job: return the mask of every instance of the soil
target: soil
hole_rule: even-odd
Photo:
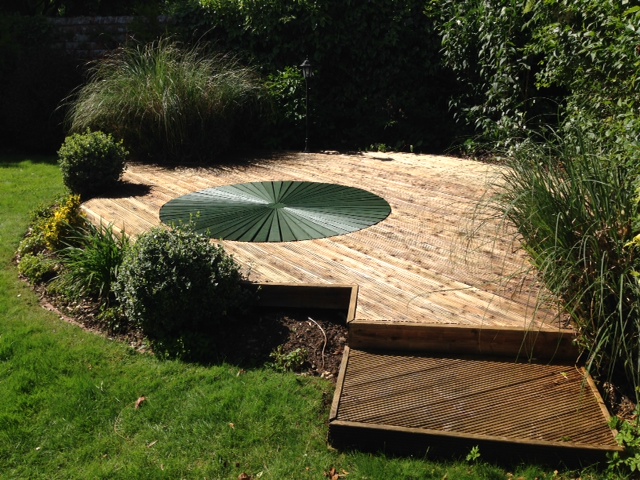
[[[332,310],[289,309],[285,310],[274,309],[268,310],[257,310],[246,318],[233,323],[222,332],[216,347],[219,360],[235,365],[242,369],[254,368],[266,365],[283,365],[285,358],[305,359],[290,369],[301,375],[317,376],[336,382],[347,337],[346,319],[344,313]],[[43,289],[38,290],[43,307],[58,314],[60,318],[86,330],[126,344],[140,353],[154,354],[140,331],[132,330],[115,331],[105,327],[104,322],[98,321],[99,305],[88,301],[77,303],[64,303],[60,299],[46,295]]]

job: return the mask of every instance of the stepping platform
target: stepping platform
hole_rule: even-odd
[[[462,458],[475,446],[479,447],[482,459],[506,462],[534,461],[548,464],[585,465],[606,459],[606,453],[623,450],[615,441],[615,432],[608,427],[609,414],[592,380],[585,370],[574,365],[577,354],[572,344],[572,331],[525,332],[512,329],[486,329],[442,326],[385,324],[355,320],[350,322],[349,347],[345,351],[330,416],[329,439],[334,448],[377,451],[433,457]]]
[[[448,458],[463,458],[477,445],[483,460],[505,463],[534,462],[570,466],[588,465],[605,460],[607,454],[623,450],[615,441],[616,432],[608,426],[610,416],[593,381],[584,369],[575,364],[579,354],[575,344],[574,330],[549,329],[530,331],[516,328],[463,326],[363,320],[356,317],[358,285],[251,284],[257,290],[260,307],[322,308],[343,311],[349,329],[348,346],[345,350],[329,418],[329,441],[334,448]]]

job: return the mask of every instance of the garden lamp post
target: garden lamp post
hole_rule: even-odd
[[[313,77],[312,66],[307,57],[300,66],[303,76],[305,80],[306,100],[305,107],[305,147],[304,152],[307,153],[308,151],[309,111],[308,110],[309,97],[308,80],[312,75]]]

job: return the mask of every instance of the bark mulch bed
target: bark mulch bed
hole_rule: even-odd
[[[300,364],[296,364],[294,371],[300,375],[319,376],[336,382],[344,348],[347,342],[347,327],[344,313],[331,310],[285,309],[256,310],[247,318],[229,325],[221,333],[220,337],[216,342],[217,358],[240,368],[254,368],[274,363],[298,351],[298,359],[302,356],[306,359]],[[58,299],[47,295],[41,288],[39,292],[43,307],[56,313],[62,319],[86,330],[126,344],[140,353],[153,354],[142,332],[129,329],[113,329],[114,325],[107,325],[98,319],[99,305],[89,302],[71,304],[62,302]],[[278,350],[278,356],[271,355]]]

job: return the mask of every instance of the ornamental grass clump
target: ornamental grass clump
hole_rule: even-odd
[[[138,161],[175,162],[194,160],[211,162],[230,149],[234,141],[245,146],[247,137],[238,138],[239,132],[250,132],[252,123],[258,122],[262,111],[263,87],[252,69],[241,66],[236,59],[218,54],[209,54],[201,47],[186,48],[166,38],[146,45],[126,46],[115,51],[93,65],[88,83],[79,89],[71,99],[68,119],[71,131],[80,132],[88,128],[102,130],[123,139]]]
[[[251,307],[252,295],[241,284],[242,276],[236,261],[219,246],[212,244],[209,239],[195,232],[187,225],[173,230],[156,228],[141,236],[127,252],[119,271],[115,287],[116,296],[131,324],[140,328],[149,339],[156,353],[162,356],[189,360],[206,361],[216,358],[215,343],[219,333],[226,323],[236,320]]]
[[[519,148],[505,173],[499,203],[504,214],[517,228],[524,246],[546,285],[559,299],[579,332],[588,368],[602,380],[613,380],[635,389],[640,385],[640,308],[638,278],[638,251],[632,241],[638,230],[638,194],[635,186],[638,176],[638,162],[628,159],[629,150],[620,149],[618,153],[578,134],[539,143],[529,142]]]
[[[87,221],[86,224],[72,233],[68,246],[59,252],[60,261],[63,267],[57,286],[68,297],[72,299],[79,299],[85,297],[101,301],[103,306],[107,306],[113,302],[114,296],[112,287],[125,254],[130,244],[129,237],[123,232],[117,235],[112,225],[101,225],[97,227]]]

